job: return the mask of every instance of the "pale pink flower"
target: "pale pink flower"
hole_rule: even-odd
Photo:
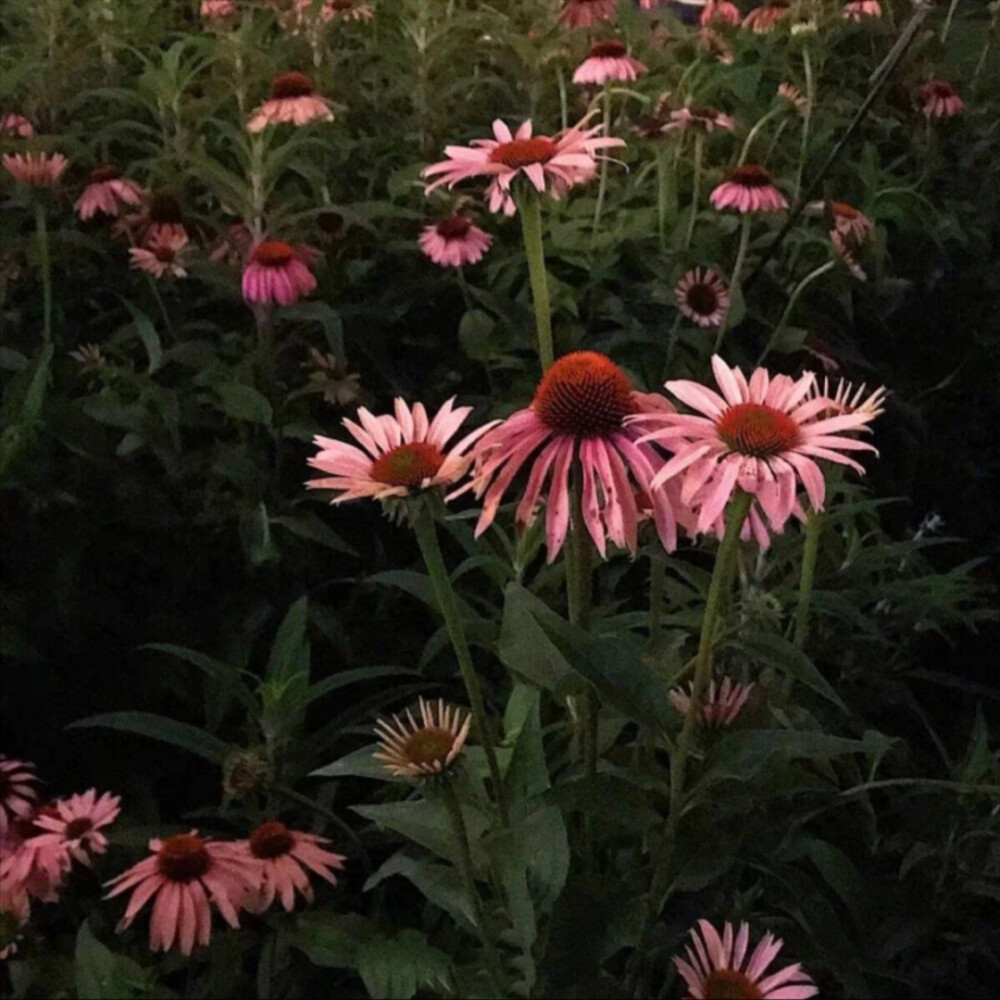
[[[833,228],[831,235],[836,234],[849,239],[856,245],[864,244],[870,239],[874,228],[872,221],[858,209],[846,202],[835,201],[830,205],[833,216]],[[825,203],[817,203],[825,208]]]
[[[168,951],[176,944],[183,955],[190,955],[195,944],[208,945],[211,934],[211,910],[213,905],[232,928],[239,927],[238,909],[249,891],[259,885],[261,880],[261,865],[236,844],[211,841],[197,836],[197,831],[149,841],[150,856],[107,883],[110,889],[105,898],[111,898],[129,890],[134,890],[118,929],[119,933],[128,928],[146,903],[155,898],[150,921],[149,947],[154,951]]]
[[[436,177],[425,189],[427,194],[443,184],[451,188],[458,182],[478,176],[492,177],[490,205],[492,211],[504,210],[512,215],[511,184],[522,173],[537,190],[558,199],[574,185],[591,180],[596,175],[597,157],[601,150],[625,145],[621,139],[600,135],[603,126],[585,127],[592,115],[588,115],[575,126],[553,137],[533,136],[531,120],[525,121],[513,135],[505,123],[498,119],[493,122],[494,139],[473,139],[470,146],[446,146],[447,159],[426,167],[421,174],[424,178]]]
[[[919,98],[922,105],[923,114],[927,117],[946,118],[956,116],[965,108],[965,104],[958,95],[951,83],[942,79],[934,79],[922,85],[919,91]]]
[[[715,680],[711,680],[702,712],[703,720],[709,726],[721,727],[730,725],[742,711],[755,685],[751,683],[746,685],[735,683],[727,675],[718,687]],[[682,715],[686,715],[690,707],[693,685],[689,685],[687,690],[679,688],[672,689],[668,696],[671,705]]]
[[[38,796],[35,786],[41,783],[34,764],[0,755],[0,841],[7,838],[14,822],[29,818],[35,810]]]
[[[882,9],[879,0],[850,0],[845,5],[842,12],[845,19],[856,21],[860,21],[867,17],[878,18],[882,18]]]
[[[305,248],[293,246],[279,240],[263,240],[253,247],[242,277],[242,291],[244,299],[249,303],[274,303],[289,305],[312,292],[318,284],[308,265],[309,255]]]
[[[10,958],[17,950],[20,930],[28,922],[30,915],[30,898],[23,884],[4,874],[2,864],[0,864],[0,961]]]
[[[777,24],[787,16],[789,12],[787,0],[773,0],[750,11],[743,20],[743,27],[751,29],[755,33],[760,34],[772,32]]]
[[[135,206],[141,204],[144,192],[136,182],[123,177],[115,167],[108,165],[103,165],[92,172],[87,186],[74,206],[81,220],[88,220],[98,212],[117,217],[120,204]]]
[[[588,27],[600,21],[613,20],[615,16],[617,0],[564,0],[558,16],[559,22],[567,27]]]
[[[809,108],[809,101],[801,92],[798,88],[788,82],[781,82],[778,87],[777,93],[779,97],[787,102],[800,114],[804,114]]]
[[[159,237],[150,237],[144,247],[131,247],[129,253],[132,267],[146,272],[159,279],[168,274],[180,278],[186,277],[187,273],[184,263],[184,256],[188,246],[187,235],[169,234]]]
[[[725,922],[721,938],[712,924],[705,920],[700,920],[696,929],[691,930],[691,944],[686,948],[687,958],[674,957],[675,966],[687,985],[688,997],[697,1000],[712,997],[751,997],[763,1000],[806,1000],[818,994],[818,989],[799,964],[790,965],[765,978],[766,971],[783,947],[783,942],[768,931],[748,958],[749,926],[742,922],[736,935],[731,923]]]
[[[717,273],[711,269],[698,267],[684,274],[678,282],[675,289],[675,297],[681,312],[700,327],[719,327],[730,305],[730,296],[726,286]]]
[[[434,262],[443,266],[457,267],[478,262],[489,248],[492,242],[492,236],[473,224],[464,214],[456,213],[424,228],[419,238],[419,247]]]
[[[260,866],[261,875],[260,882],[252,887],[242,905],[252,913],[260,913],[267,909],[277,896],[286,911],[294,909],[296,890],[309,902],[315,898],[306,869],[333,885],[338,883],[333,871],[344,868],[345,856],[326,851],[319,845],[329,843],[325,839],[310,833],[289,829],[282,822],[272,820],[260,824],[241,845]]]
[[[704,7],[700,16],[700,23],[705,26],[713,23],[720,24],[738,25],[741,21],[741,14],[736,5],[728,0],[708,0]]]
[[[741,213],[778,211],[788,208],[788,203],[783,194],[774,186],[768,173],[763,167],[745,164],[735,168],[724,182],[719,185],[711,192],[710,201],[719,211],[731,207]]]
[[[93,788],[81,794],[75,794],[65,799],[55,800],[49,809],[34,818],[34,826],[43,832],[26,842],[42,841],[60,846],[68,852],[71,858],[82,864],[89,866],[94,855],[104,854],[107,849],[107,838],[100,830],[114,821],[120,813],[120,797],[107,793],[98,796]]]
[[[663,128],[663,132],[692,129],[709,133],[717,130],[732,131],[736,124],[733,118],[715,107],[686,105],[685,107],[670,112],[670,123]]]
[[[200,16],[207,20],[221,19],[230,16],[236,11],[232,0],[201,0],[200,7]]]
[[[798,485],[803,485],[814,510],[824,509],[825,479],[816,459],[839,463],[864,474],[864,466],[842,453],[863,450],[877,453],[873,446],[844,434],[864,430],[875,414],[863,412],[816,419],[830,405],[827,399],[813,395],[814,375],[808,372],[796,380],[784,375],[770,376],[764,368],[755,369],[748,382],[739,368],[731,368],[717,355],[712,358],[712,368],[722,395],[694,381],[668,381],[665,388],[697,413],[687,414],[663,412],[635,416],[631,422],[655,425],[643,440],[655,441],[675,452],[651,481],[654,489],[682,474],[680,501],[698,509],[697,531],[719,530],[719,520],[737,488],[753,495],[756,501],[748,527],[760,541],[766,536],[756,510],[758,505],[773,529],[780,532],[796,507]]]
[[[67,845],[41,836],[30,836],[15,847],[12,851],[8,848],[0,865],[0,878],[8,879],[23,886],[29,895],[43,902],[56,902],[65,877],[71,866],[71,859]],[[48,811],[47,807],[38,813],[35,820]]]
[[[701,48],[713,55],[724,65],[731,65],[734,61],[733,51],[725,40],[717,31],[710,27],[702,27],[699,33],[699,41]]]
[[[624,372],[606,356],[590,351],[575,351],[560,358],[547,369],[537,387],[531,405],[514,413],[479,441],[473,478],[469,486],[485,502],[474,533],[479,537],[493,522],[504,494],[521,468],[529,462],[531,471],[515,515],[518,525],[531,523],[551,472],[546,509],[547,560],[552,563],[563,545],[569,527],[570,509],[569,473],[575,459],[582,478],[582,515],[585,527],[603,558],[609,540],[620,548],[635,552],[638,520],[635,485],[653,500],[655,525],[662,544],[668,550],[676,549],[676,518],[667,490],[652,491],[651,482],[664,459],[652,448],[637,441],[639,430],[625,421],[633,413],[672,407],[661,397],[635,392]]]
[[[310,466],[328,475],[306,482],[309,488],[339,491],[332,504],[362,498],[382,499],[408,496],[420,490],[453,484],[465,474],[472,458],[467,454],[473,444],[498,422],[491,422],[468,434],[453,445],[447,445],[472,411],[471,407],[454,407],[454,397],[446,402],[431,420],[422,404],[418,402],[411,409],[400,397],[394,401],[394,415],[375,416],[363,407],[358,410],[358,423],[346,418],[341,423],[361,447],[321,436],[313,438],[320,452],[307,461]]]
[[[436,704],[426,701],[421,697],[418,702],[419,722],[415,719],[411,709],[406,709],[406,718],[394,714],[391,720],[379,719],[374,729],[379,740],[379,750],[373,755],[393,776],[415,778],[432,777],[447,771],[461,752],[468,736],[471,724],[471,714],[456,707],[445,705],[441,698]]]
[[[28,186],[47,187],[54,185],[68,166],[68,160],[62,154],[33,153],[3,154],[1,163],[17,181]]]
[[[21,138],[30,138],[34,136],[34,128],[31,122],[24,116],[16,112],[9,111],[0,114],[0,135],[9,135]]]
[[[644,64],[629,56],[625,44],[615,38],[594,42],[587,58],[575,71],[572,80],[579,85],[602,85],[609,81],[632,81],[648,70]]]
[[[823,398],[827,404],[825,409],[816,416],[863,413],[873,418],[883,414],[888,393],[887,389],[883,386],[869,392],[865,382],[856,388],[850,381],[840,378],[833,393],[827,376],[824,376],[822,391],[815,383],[810,396]]]
[[[107,360],[103,354],[101,346],[97,344],[80,344],[77,350],[67,352],[69,356],[80,363],[84,372],[92,373],[107,364]]]
[[[175,241],[188,238],[181,207],[172,195],[163,192],[149,195],[146,199],[146,203],[141,211],[124,215],[115,222],[112,228],[112,233],[117,236],[126,236],[133,245],[146,246],[169,240]]]
[[[334,116],[329,100],[316,94],[311,79],[303,73],[292,71],[276,75],[272,83],[271,96],[252,112],[246,127],[251,132],[258,132],[268,126],[283,123],[292,123],[298,127],[314,121],[334,121]]]

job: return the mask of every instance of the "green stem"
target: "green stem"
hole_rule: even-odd
[[[741,220],[741,230],[737,254],[730,280],[730,295],[734,297],[739,287],[739,280],[744,264],[748,245],[751,219],[750,213],[743,213]],[[724,337],[729,324],[729,318],[732,312],[731,306],[722,318],[714,347],[713,353],[717,354],[720,352]]]
[[[809,631],[809,614],[819,548],[825,522],[825,513],[815,511],[806,523],[799,589],[793,639],[795,646],[801,649],[805,647]],[[783,697],[788,698],[794,677],[788,672],[784,679],[782,691]]]
[[[560,100],[560,121],[562,130],[565,131],[568,127],[568,97],[565,77],[561,64],[557,68],[557,82]]]
[[[691,211],[685,236],[684,251],[688,250],[691,244],[697,215],[700,192],[703,152],[704,136],[700,131],[695,134],[694,145],[693,187],[692,194]]]
[[[661,144],[657,150],[657,160],[658,192],[657,197],[659,241],[661,252],[666,250],[666,231],[671,199],[673,176],[670,169],[668,148]]]
[[[166,332],[172,342],[176,340],[175,334],[173,328],[166,306],[158,287],[157,282],[151,275],[147,273],[146,277],[155,300],[157,304],[164,322]]]
[[[607,185],[608,160],[605,156],[601,161],[598,195],[594,214],[592,230],[592,245],[596,241],[606,193]],[[611,85],[609,81],[604,84],[603,97],[603,127],[602,136],[610,136],[611,114]]]
[[[35,213],[43,295],[43,341],[48,345],[52,340],[52,300],[51,267],[48,236],[46,223],[45,208],[40,200],[35,201]]]
[[[486,921],[483,903],[476,885],[466,822],[452,782],[446,777],[440,786],[442,799],[448,812],[459,853],[459,866],[476,925],[499,996],[508,995],[501,962],[491,939]]]
[[[835,267],[837,262],[835,260],[831,260],[818,267],[804,277],[793,290],[785,309],[774,330],[757,361],[757,366],[761,365],[764,359],[776,343],[802,293],[812,282]]]
[[[946,44],[958,0],[951,0],[947,14],[942,29],[940,39],[942,45]]]
[[[463,626],[456,596],[442,555],[432,512],[425,500],[420,505],[412,521],[416,537],[457,658],[469,701],[487,760],[495,796],[503,825],[509,826],[509,814],[506,792],[496,756],[492,733],[487,717],[483,695]]]
[[[809,48],[807,44],[803,49],[803,60],[806,83],[806,91],[807,105],[803,117],[803,125],[800,140],[800,152],[793,197],[794,201],[798,202],[802,186],[802,181],[807,156],[812,113],[815,102],[815,83]]]
[[[655,553],[650,555],[649,576],[649,634],[650,648],[654,651],[658,646],[660,641],[662,609],[663,604],[666,578],[666,561],[661,555]]]
[[[546,271],[541,218],[540,198],[533,188],[521,193],[517,200],[523,235],[535,316],[538,352],[542,370],[548,369],[554,359],[554,353],[551,320],[551,309]]]
[[[743,165],[746,161],[754,141],[765,124],[784,111],[780,108],[769,111],[760,118],[751,129],[744,142],[739,158],[738,165]]]

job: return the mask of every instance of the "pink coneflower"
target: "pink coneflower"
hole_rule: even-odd
[[[752,683],[745,685],[733,682],[731,678],[726,677],[718,687],[715,681],[711,680],[703,709],[703,720],[708,726],[720,727],[730,725],[742,711],[755,685]],[[691,684],[687,690],[676,688],[671,690],[668,697],[671,704],[681,715],[686,715],[691,705]]]
[[[105,853],[107,849],[107,840],[101,829],[114,821],[120,813],[120,797],[107,793],[98,796],[93,788],[81,794],[75,794],[66,799],[56,800],[50,810],[37,816],[34,821],[35,827],[44,831],[30,841],[44,841],[61,846],[75,860],[85,865],[90,865],[92,856]]]
[[[958,115],[966,106],[951,83],[942,79],[933,79],[920,87],[919,96],[923,113],[926,117],[947,118]]]
[[[633,128],[633,132],[641,138],[652,139],[658,138],[664,134],[665,128],[670,122],[672,110],[670,102],[672,95],[669,91],[660,94],[652,111],[646,116]]]
[[[252,112],[246,127],[251,132],[258,132],[268,126],[283,123],[291,123],[299,127],[313,121],[334,121],[334,116],[329,100],[316,94],[311,79],[301,72],[293,71],[276,75],[272,83],[271,96]]]
[[[277,896],[285,910],[290,912],[294,907],[296,890],[310,903],[314,896],[306,868],[332,885],[338,884],[333,871],[344,868],[345,856],[326,851],[319,845],[329,843],[325,839],[310,833],[289,829],[281,822],[271,820],[258,825],[243,845],[248,854],[261,865],[261,881],[248,895],[243,905],[252,912],[261,913],[269,907]]]
[[[33,125],[27,118],[16,112],[9,111],[0,114],[0,135],[9,135],[21,138],[31,138],[35,134]]]
[[[798,88],[788,82],[783,82],[778,85],[777,95],[793,107],[798,113],[803,114],[809,109],[809,101],[801,92]]]
[[[457,267],[478,262],[489,248],[492,242],[492,236],[473,224],[464,214],[456,213],[424,228],[419,238],[419,247],[434,262],[443,266]]]
[[[773,0],[750,11],[743,20],[743,27],[751,29],[755,33],[760,34],[772,32],[777,24],[787,16],[789,12],[787,0]]]
[[[103,356],[101,345],[90,343],[92,344],[81,344],[76,350],[67,352],[69,356],[80,363],[84,372],[93,372],[107,364],[107,359]]]
[[[147,204],[142,211],[123,215],[114,225],[112,231],[115,235],[126,235],[134,245],[144,246],[169,240],[187,239],[188,235],[184,222],[183,213],[180,205],[172,195],[164,193],[158,193],[149,196]]]
[[[824,377],[822,390],[815,384],[809,398],[823,398],[827,407],[816,416],[852,414],[863,413],[873,418],[883,413],[888,392],[884,386],[869,392],[865,382],[857,388],[850,382],[840,377],[835,390],[831,393],[829,379]]]
[[[446,706],[440,698],[436,704],[426,701],[421,697],[418,702],[419,722],[415,719],[411,709],[406,709],[405,718],[395,714],[391,720],[379,719],[374,728],[379,741],[379,750],[373,755],[391,775],[416,779],[436,776],[449,770],[464,747],[471,724],[471,714],[456,707]]]
[[[30,153],[21,154],[3,154],[1,163],[18,182],[32,187],[50,187],[56,183],[68,165],[68,160],[62,154]]]
[[[780,531],[795,507],[798,486],[801,481],[815,511],[824,509],[825,480],[816,458],[847,465],[864,475],[864,467],[840,452],[864,450],[877,453],[873,446],[843,434],[864,429],[875,414],[859,412],[818,419],[830,401],[811,395],[815,377],[809,372],[796,380],[784,375],[770,376],[764,368],[755,369],[748,382],[739,368],[731,368],[717,355],[712,358],[712,368],[722,395],[696,382],[685,380],[666,382],[667,389],[698,415],[663,412],[633,417],[633,421],[660,425],[643,439],[656,441],[675,452],[653,479],[654,488],[682,474],[681,501],[698,507],[698,532],[713,530],[737,487],[753,495],[775,531]],[[752,524],[758,537],[760,525]]]
[[[684,274],[678,282],[675,289],[675,297],[681,312],[700,327],[719,327],[730,305],[730,297],[726,285],[715,271],[711,269],[698,267]]]
[[[244,299],[249,303],[275,303],[289,305],[312,292],[317,283],[308,265],[308,254],[306,250],[278,240],[264,240],[254,245],[242,277],[242,291]]]
[[[648,70],[644,64],[629,56],[625,44],[615,38],[594,42],[587,58],[575,71],[572,80],[579,85],[602,85],[609,81],[632,81]]]
[[[749,926],[743,922],[735,936],[732,924],[726,921],[721,938],[712,924],[705,920],[699,920],[697,929],[691,931],[692,942],[686,949],[687,959],[674,957],[675,966],[687,985],[689,998],[736,997],[763,1000],[806,1000],[818,994],[818,989],[799,964],[791,965],[765,978],[764,974],[783,947],[783,942],[768,931],[748,958]]]
[[[708,0],[704,7],[700,16],[701,25],[718,24],[738,25],[741,21],[741,14],[736,5],[728,0]]]
[[[422,489],[451,485],[464,475],[472,458],[466,453],[479,438],[496,425],[495,421],[473,431],[453,445],[447,445],[472,411],[471,407],[454,407],[454,398],[447,400],[432,420],[421,402],[411,408],[399,397],[394,403],[394,415],[375,416],[363,407],[358,410],[358,424],[346,418],[341,423],[362,447],[320,436],[314,437],[314,443],[321,451],[308,460],[308,464],[328,476],[306,482],[309,488],[340,491],[331,502],[338,503],[361,498],[381,499],[408,496]]]
[[[41,836],[30,835],[12,851],[6,853],[0,865],[0,877],[9,879],[22,886],[29,895],[43,902],[54,902],[58,900],[58,895],[65,877],[71,866],[71,859],[68,848],[64,843]],[[33,825],[31,829],[39,829]]]
[[[719,185],[711,192],[710,201],[719,210],[731,207],[741,213],[778,211],[788,208],[788,203],[783,194],[773,184],[767,171],[760,166],[745,164],[735,168],[724,182]]]
[[[179,278],[186,277],[187,273],[183,258],[188,245],[187,235],[172,234],[157,238],[150,237],[144,247],[131,247],[129,252],[132,267],[146,272],[159,279],[168,274]]]
[[[692,129],[709,133],[716,130],[731,131],[736,127],[734,119],[720,110],[712,107],[687,105],[670,113],[670,123],[664,127],[663,132]]]
[[[358,21],[371,21],[374,16],[374,10],[371,5],[360,0],[324,0],[321,10],[321,15],[324,20],[340,19]]]
[[[105,898],[111,898],[131,889],[133,893],[117,930],[121,932],[129,927],[145,904],[155,897],[150,923],[149,947],[154,951],[168,951],[176,944],[183,955],[190,955],[195,943],[208,945],[211,933],[211,908],[213,904],[230,927],[239,927],[238,910],[248,891],[259,885],[261,865],[236,844],[215,842],[197,836],[197,831],[149,841],[149,849],[154,853],[106,884],[111,887]]]
[[[547,192],[558,200],[571,186],[591,180],[596,172],[596,157],[601,150],[623,146],[624,142],[618,138],[601,136],[603,125],[585,128],[589,115],[576,125],[554,137],[533,136],[531,120],[525,121],[513,135],[505,123],[498,119],[493,122],[494,139],[473,139],[470,146],[446,146],[447,159],[424,168],[422,177],[436,177],[425,189],[427,194],[443,184],[451,188],[458,182],[478,176],[492,176],[491,211],[507,206],[511,184],[522,173],[539,192]]]
[[[34,764],[0,755],[0,840],[7,838],[14,822],[29,818],[35,810],[38,797],[37,790],[34,786],[41,783]]]
[[[211,261],[216,262],[225,261],[231,264],[239,264],[246,260],[250,253],[253,245],[253,236],[249,228],[241,221],[236,221],[219,231],[209,250],[208,256]]]
[[[860,21],[867,17],[878,18],[882,18],[882,9],[879,0],[851,0],[845,4],[842,14],[845,19],[856,21]]]
[[[567,27],[588,27],[600,21],[614,19],[616,12],[616,0],[565,0],[558,14],[559,22]]]
[[[200,16],[207,20],[221,19],[229,16],[233,14],[235,10],[232,0],[201,0],[200,7]]]
[[[547,561],[555,560],[568,532],[570,512],[569,471],[576,458],[582,478],[582,513],[584,524],[603,558],[608,539],[621,548],[635,552],[638,517],[635,495],[636,484],[653,499],[655,524],[662,544],[669,550],[676,548],[676,520],[667,491],[653,491],[650,484],[663,459],[650,447],[637,442],[638,430],[625,424],[629,415],[667,406],[665,399],[635,392],[624,372],[606,356],[590,351],[575,351],[560,358],[545,371],[530,406],[514,413],[482,439],[476,449],[476,467],[470,487],[485,501],[474,533],[479,537],[494,520],[502,497],[521,468],[530,461],[531,471],[515,515],[519,525],[530,524],[551,471],[546,513]]]
[[[699,43],[702,48],[716,57],[718,61],[725,65],[731,65],[734,61],[734,55],[732,49],[717,31],[710,27],[702,27],[699,33]]]
[[[98,212],[117,217],[119,210],[119,204],[130,205],[140,205],[144,191],[136,182],[122,177],[119,171],[113,166],[103,165],[92,172],[87,186],[74,206],[81,220],[88,220]]]
[[[22,884],[4,874],[0,865],[0,961],[8,959],[17,951],[20,929],[28,922],[30,915],[30,900],[27,892]]]

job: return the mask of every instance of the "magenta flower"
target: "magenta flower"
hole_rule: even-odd
[[[113,166],[103,165],[92,172],[89,182],[74,207],[81,220],[88,220],[98,212],[117,217],[120,204],[136,206],[141,204],[144,192],[142,188],[135,182],[122,177],[119,171]]]
[[[850,0],[845,5],[842,12],[844,18],[849,20],[860,21],[867,17],[878,18],[882,18],[882,9],[879,0]]]
[[[788,0],[772,0],[772,2],[765,3],[750,11],[743,20],[743,27],[751,29],[756,34],[770,33],[780,21],[784,19],[789,13]]]
[[[730,297],[725,284],[714,270],[699,267],[685,273],[678,282],[675,291],[675,298],[682,313],[700,327],[719,327],[730,305]]]
[[[60,841],[33,835],[19,843],[13,839],[9,840],[0,863],[0,879],[6,879],[21,886],[31,896],[43,902],[56,902],[65,877],[71,866],[71,858],[67,846]],[[48,811],[50,807],[44,807],[33,820],[33,829],[38,817]],[[9,844],[16,844],[12,851]]]
[[[443,184],[451,188],[460,181],[481,176],[492,177],[490,207],[492,211],[505,210],[509,215],[514,212],[509,190],[515,178],[523,174],[539,193],[547,193],[557,200],[576,184],[588,181],[595,176],[597,156],[601,150],[623,146],[624,142],[618,138],[601,136],[602,125],[586,128],[589,115],[578,124],[554,137],[532,135],[532,121],[525,121],[513,135],[505,123],[498,118],[493,124],[494,139],[474,139],[470,146],[447,146],[445,150],[448,158],[425,168],[421,176],[434,179],[424,190],[427,194]]]
[[[155,899],[150,920],[149,947],[154,951],[168,951],[176,944],[183,955],[190,955],[195,944],[208,945],[211,934],[211,912],[213,905],[231,927],[239,927],[238,909],[250,891],[261,883],[261,864],[235,844],[210,841],[197,836],[197,831],[149,841],[149,849],[154,853],[106,884],[111,887],[105,898],[111,898],[132,889],[132,896],[117,929],[121,932],[130,926],[139,912],[151,899]]]
[[[609,81],[632,81],[648,70],[646,66],[628,55],[626,46],[615,38],[594,43],[587,58],[574,72],[573,82],[580,85],[602,85]]]
[[[464,214],[456,213],[424,228],[419,238],[419,246],[426,256],[441,266],[458,267],[479,262],[492,244],[492,236],[473,224]]]
[[[42,832],[25,843],[40,842],[58,846],[80,863],[89,866],[94,855],[104,854],[107,849],[107,840],[101,829],[112,823],[120,813],[120,797],[105,793],[99,796],[93,788],[81,794],[72,795],[66,799],[56,800],[49,809],[37,816],[34,821],[34,826]]]
[[[361,498],[381,499],[409,496],[420,490],[453,484],[465,474],[471,460],[469,450],[480,437],[496,425],[496,421],[486,424],[449,446],[449,442],[472,411],[471,407],[454,407],[454,398],[447,400],[431,421],[422,403],[416,403],[411,409],[400,397],[395,402],[395,415],[375,416],[362,406],[358,411],[359,424],[346,418],[341,423],[362,447],[320,436],[313,439],[320,452],[308,460],[308,465],[328,475],[307,482],[308,488],[333,490],[340,494],[330,502],[338,503]]]
[[[942,79],[933,79],[920,87],[919,96],[923,113],[926,117],[947,118],[958,115],[966,106],[951,83]]]
[[[276,897],[280,898],[282,906],[289,912],[294,908],[296,890],[310,903],[314,896],[307,869],[334,886],[338,882],[332,871],[344,868],[345,857],[325,850],[319,845],[329,843],[325,839],[311,833],[291,830],[279,821],[267,821],[257,827],[242,845],[250,856],[260,865],[261,881],[248,894],[243,904],[250,912],[260,913],[270,907]]]
[[[68,160],[62,154],[32,153],[23,154],[3,154],[1,163],[18,182],[32,187],[50,187],[56,183],[68,165]]]
[[[755,685],[752,683],[745,685],[733,682],[731,678],[725,677],[719,686],[713,679],[710,683],[702,714],[706,725],[717,727],[729,726],[743,709]],[[682,715],[686,715],[691,705],[691,691],[694,685],[689,685],[687,690],[676,688],[670,691],[668,698],[672,706]]]
[[[232,0],[201,0],[200,5],[200,16],[207,20],[221,19],[229,16],[233,14],[235,10]]]
[[[631,414],[672,407],[660,397],[634,392],[626,374],[606,356],[590,351],[578,351],[562,356],[544,372],[530,407],[517,411],[482,438],[476,449],[476,465],[471,487],[485,502],[474,533],[479,537],[493,522],[502,498],[520,469],[530,461],[530,475],[515,516],[521,526],[530,523],[551,472],[546,514],[547,560],[553,562],[565,541],[570,519],[569,470],[576,458],[582,479],[582,517],[587,530],[603,558],[608,539],[621,548],[635,552],[638,520],[636,485],[652,500],[654,521],[662,544],[670,551],[676,547],[676,517],[666,490],[653,491],[651,484],[664,459],[653,449],[637,441],[638,429],[625,421]]]
[[[733,925],[726,921],[721,938],[712,924],[705,920],[699,920],[697,928],[691,931],[691,944],[686,948],[687,959],[674,957],[675,967],[685,981],[691,1000],[714,997],[755,998],[759,1000],[806,1000],[818,994],[818,989],[799,964],[790,965],[769,976],[764,975],[784,944],[768,931],[748,958],[749,928],[747,923],[742,923],[734,938]]]
[[[247,123],[247,129],[251,132],[258,132],[268,126],[283,123],[289,123],[300,126],[316,121],[334,121],[334,116],[328,100],[316,94],[311,78],[300,72],[292,71],[279,74],[273,79],[270,98],[262,103],[251,115]]]
[[[729,207],[736,209],[739,213],[779,211],[788,208],[788,203],[783,194],[773,184],[767,171],[762,167],[744,164],[735,168],[724,182],[720,184],[711,192],[710,201],[719,210]]]
[[[558,16],[560,23],[567,27],[587,27],[604,20],[613,20],[616,13],[616,0],[564,0]]]
[[[0,841],[7,838],[14,822],[29,818],[35,810],[38,794],[35,786],[41,783],[34,764],[0,755]]]
[[[700,25],[721,24],[738,25],[741,21],[741,14],[736,5],[728,0],[707,0],[700,16]]]
[[[277,303],[283,305],[290,305],[313,291],[317,283],[307,263],[309,256],[305,248],[292,246],[285,242],[274,240],[263,240],[253,247],[242,277],[242,291],[244,299],[249,303]]]

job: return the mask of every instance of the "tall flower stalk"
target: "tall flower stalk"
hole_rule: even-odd
[[[815,102],[815,82],[809,46],[806,44],[803,49],[803,61],[806,84],[806,97],[807,103],[803,115],[803,121],[800,142],[800,152],[793,195],[794,202],[798,202],[801,193],[803,176],[807,157],[812,113]]]
[[[35,202],[35,216],[43,296],[43,338],[45,345],[52,342],[52,298],[51,265],[45,206],[38,198]]]
[[[691,210],[684,242],[684,251],[688,250],[691,244],[697,216],[700,193],[701,176],[703,155],[704,136],[700,131],[695,133],[694,142],[693,181]]]
[[[744,213],[741,218],[741,227],[737,253],[730,279],[730,286],[731,294],[735,295],[739,288],[739,282],[745,262],[749,239],[751,220],[752,216]],[[725,313],[720,323],[713,350],[713,354],[719,354],[729,324],[732,311],[731,307]]]
[[[551,319],[551,310],[546,268],[542,230],[540,198],[536,191],[525,186],[517,199],[530,281],[535,319],[538,355],[543,371],[551,365],[554,359],[554,352]]]
[[[608,164],[607,158],[602,158],[600,168],[598,194],[594,214],[592,230],[592,243],[596,241],[606,196]],[[611,116],[611,83],[609,79],[604,85],[602,96],[603,124],[603,135],[608,136],[610,132]]]

